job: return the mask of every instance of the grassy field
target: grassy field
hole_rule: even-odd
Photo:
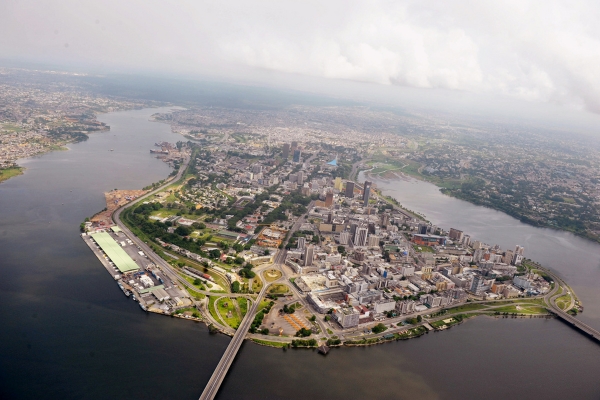
[[[282,275],[280,271],[276,270],[269,270],[264,273],[264,276],[267,282],[272,282],[277,280],[281,278]]]
[[[236,300],[228,298],[221,298],[217,303],[219,313],[222,319],[232,328],[237,329],[241,322],[241,317],[238,312],[235,306]]]
[[[23,172],[23,168],[17,167],[13,168],[3,169],[0,170],[0,182],[7,180],[11,178],[22,174]]]
[[[448,309],[447,312],[448,314],[460,312],[481,310],[485,308],[489,306],[488,305],[482,304],[470,304],[469,303],[456,307]]]
[[[283,342],[277,342],[264,340],[256,339],[250,339],[254,342],[258,344],[275,347],[284,348],[282,347],[287,347],[288,344]]]
[[[240,308],[241,316],[242,318],[246,315],[248,307],[248,301],[247,299],[242,297],[239,297],[235,300],[237,300],[239,308]]]
[[[435,252],[433,248],[429,246],[423,245],[420,246],[416,245],[413,244],[413,249],[414,247],[415,251],[425,253],[433,253]]]
[[[257,275],[252,281],[252,291],[255,293],[259,293],[262,288],[263,284],[261,279]]]
[[[256,309],[259,311],[264,308],[268,307],[270,303],[270,300],[268,299],[262,299],[259,304],[258,308]]]
[[[211,296],[209,297],[209,301],[208,308],[209,312],[213,318],[214,319],[218,322],[222,322],[222,321],[219,315],[217,315],[216,311],[214,306],[215,302],[219,296]]]
[[[539,314],[548,314],[548,311],[544,307],[534,306],[536,305],[529,306],[525,305],[521,306],[517,305],[512,305],[504,307],[496,308],[491,311],[495,312],[506,313],[512,314],[512,313],[532,315]]]
[[[570,305],[571,301],[571,296],[568,294],[566,294],[556,299],[556,305],[563,310],[564,310]]]
[[[289,292],[289,288],[287,285],[283,284],[273,284],[268,291],[271,294],[284,294]]]

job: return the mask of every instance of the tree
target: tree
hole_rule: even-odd
[[[295,336],[300,337],[307,337],[311,335],[312,333],[312,331],[308,329],[304,328],[300,328],[302,329],[298,330]]]
[[[233,293],[239,293],[240,291],[240,283],[238,281],[234,281],[231,285],[231,289]]]
[[[372,328],[372,332],[377,334],[385,331],[387,328],[383,323],[379,323]]]
[[[188,236],[191,232],[190,228],[181,225],[176,228],[175,233],[181,236]]]
[[[264,251],[264,255],[266,256],[270,255],[270,250],[268,249]]]
[[[193,283],[195,285],[199,285],[203,282],[198,278],[196,278]]]

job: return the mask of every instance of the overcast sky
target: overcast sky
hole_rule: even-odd
[[[0,5],[0,58],[93,66],[105,70],[158,71],[210,75],[239,80],[268,79],[267,71],[278,72],[277,76],[304,76],[375,83],[392,87],[439,88],[492,96],[506,96],[535,103],[547,103],[600,113],[600,1],[507,1],[369,1],[355,2],[346,0],[258,1],[94,0],[1,0]]]

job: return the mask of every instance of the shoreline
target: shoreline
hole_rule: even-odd
[[[368,179],[383,181],[387,183],[392,183],[395,181],[402,180],[407,182],[413,179],[431,184],[437,187],[440,192],[445,195],[474,205],[484,207],[507,215],[523,223],[533,227],[550,229],[556,231],[570,233],[577,237],[588,240],[593,243],[600,244],[600,237],[597,238],[571,231],[572,230],[558,228],[552,225],[541,223],[535,224],[530,222],[528,218],[512,214],[503,209],[492,207],[486,204],[483,204],[455,195],[451,192],[447,188],[429,180],[420,178],[410,174],[401,173],[399,176],[397,172],[387,171],[384,173],[386,174],[391,172],[395,177],[382,176],[381,173],[375,174],[370,173],[369,170],[362,170],[357,173],[364,172],[364,176],[370,178]]]

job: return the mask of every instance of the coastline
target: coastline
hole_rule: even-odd
[[[1,183],[10,179],[11,178],[24,174],[26,168],[19,166],[13,166],[15,167],[11,167],[4,169],[0,169],[0,183]]]
[[[435,185],[439,190],[443,194],[469,203],[477,206],[481,206],[493,210],[501,212],[514,218],[525,224],[539,228],[545,228],[563,232],[567,232],[579,237],[587,240],[593,243],[600,243],[600,237],[592,236],[573,231],[568,229],[560,228],[550,224],[533,221],[525,216],[522,216],[505,209],[498,207],[493,207],[488,204],[483,203],[467,197],[456,195],[452,190],[436,181],[425,179],[422,174],[417,175],[403,172],[387,171],[381,173],[373,174],[368,170],[362,170],[357,173],[357,178],[359,173],[364,171],[364,176],[372,179],[384,181],[389,183],[400,180],[409,181],[411,178],[420,181],[429,183]]]

